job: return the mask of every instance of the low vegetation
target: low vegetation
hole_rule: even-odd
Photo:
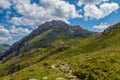
[[[83,39],[79,38],[69,39],[64,40],[59,38],[51,43],[51,46],[46,48],[38,47],[34,47],[36,42],[39,40],[37,39],[42,37],[52,31],[49,31],[40,36],[38,36],[29,42],[28,44],[29,44],[33,47],[29,47],[26,51],[22,53],[17,56],[10,59],[4,63],[0,64],[0,80],[47,80],[120,80],[120,41],[119,43],[120,37],[120,30],[116,30],[116,31],[107,35],[103,35],[98,37],[91,37]]]

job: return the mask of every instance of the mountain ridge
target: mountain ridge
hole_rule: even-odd
[[[10,56],[9,57],[17,56],[19,53],[21,48],[28,44],[28,40],[29,41],[39,35],[43,33],[44,32],[48,31],[49,30],[53,30],[53,33],[51,32],[47,34],[46,33],[46,38],[45,35],[43,39],[41,39],[41,42],[45,40],[47,40],[53,38],[57,39],[58,38],[68,38],[66,37],[71,38],[78,37],[85,38],[90,36],[94,36],[98,34],[96,32],[92,32],[84,29],[79,26],[71,26],[62,21],[58,21],[54,20],[50,22],[47,22],[41,25],[35,30],[27,36],[22,39],[19,41],[13,44],[8,51],[7,50],[3,56],[2,55],[0,59],[2,60],[5,56],[6,59],[7,57],[8,59],[8,55],[13,54],[15,54]],[[44,44],[45,47],[49,46],[46,44],[46,45]]]

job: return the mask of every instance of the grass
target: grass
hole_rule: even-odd
[[[71,68],[70,69],[72,70],[72,75],[75,76],[80,79],[85,80],[120,80],[120,41],[119,43],[120,37],[120,30],[117,30],[117,31],[113,33],[106,36],[99,37],[95,38],[91,37],[86,39],[78,39],[80,38],[75,39],[63,40],[59,39],[53,42],[51,47],[47,48],[39,48],[41,47],[34,48],[30,48],[29,51],[25,52],[24,55],[20,55],[9,60],[3,64],[0,64],[0,80],[28,80],[33,78],[34,79],[41,80],[45,77],[47,77],[47,80],[54,80],[57,78],[68,78],[68,76],[69,72],[67,72],[61,68],[62,65],[65,66],[63,65],[70,64],[66,66]],[[37,37],[28,43],[32,45],[35,44],[37,41],[41,36],[37,36]],[[54,65],[55,65],[57,64],[56,68],[54,69],[50,67]],[[44,33],[42,37],[47,34],[48,33]]]
[[[120,72],[120,48],[116,49],[112,49],[112,51],[110,47],[109,49],[105,49],[101,51],[102,50],[98,51],[97,51],[93,53],[83,54],[76,56],[75,56],[66,60],[68,60],[68,62],[71,62],[72,67],[74,71],[74,74],[78,76],[80,79],[87,80],[119,80],[120,78],[119,74],[120,76],[119,70]]]

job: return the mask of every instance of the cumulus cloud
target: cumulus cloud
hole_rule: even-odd
[[[84,7],[84,11],[85,11],[84,17],[88,18],[88,17],[92,19],[94,18],[98,19],[103,18],[106,16],[107,16],[113,12],[119,9],[119,5],[116,3],[105,3],[101,4],[98,8],[96,5],[87,5]]]
[[[108,28],[110,25],[106,23],[100,23],[102,24],[93,26],[94,29],[100,32],[101,32]]]
[[[10,42],[8,41],[12,40],[12,37],[17,36],[27,35],[32,31],[26,28],[19,28],[21,27],[17,28],[15,26],[11,27],[13,28],[7,29],[3,26],[0,26],[0,43]]]
[[[30,31],[32,30],[30,30],[26,28],[20,28],[22,27],[17,28],[14,26],[12,26],[12,27],[9,31],[12,36],[27,35],[32,32]]]
[[[66,22],[70,22],[68,20],[72,18],[82,17],[81,16],[81,14],[80,16],[78,12],[75,8],[75,5],[69,3],[62,0],[40,0],[40,4],[36,4],[36,3],[31,4],[30,0],[13,0],[14,7],[17,11],[20,14],[24,16],[22,17],[13,17],[11,21],[11,22],[15,24],[15,25],[36,26],[41,25],[39,24],[43,23],[47,21],[56,20],[62,20]]]
[[[8,30],[3,27],[5,26],[0,26],[0,43],[5,42],[12,38],[10,35],[9,31]]]
[[[0,8],[7,9],[9,9],[12,4],[11,5],[10,0],[0,0]]]
[[[78,3],[79,7],[80,6],[84,5],[83,9],[84,11],[84,16],[87,20],[89,18],[92,19],[100,19],[105,17],[116,11],[120,8],[119,5],[119,4],[113,2],[109,3],[109,0],[80,0]]]

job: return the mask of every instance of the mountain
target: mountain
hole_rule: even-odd
[[[6,52],[4,51],[7,51],[8,50],[10,46],[7,44],[0,44],[0,56],[4,55],[2,54]]]
[[[102,34],[105,35],[107,35],[111,33],[115,32],[115,31],[120,29],[120,23],[118,23],[114,25],[109,27],[105,30],[104,31]]]
[[[50,47],[52,43],[58,40],[66,40],[74,38],[86,38],[88,37],[97,35],[97,33],[89,31],[84,29],[79,26],[71,26],[62,21],[57,21],[53,20],[55,21],[47,22],[41,25],[29,35],[17,42],[11,46],[9,50],[5,53],[6,54],[2,56],[1,59],[5,57],[8,58],[13,57],[19,55],[19,52],[20,54],[22,50],[22,52],[25,51],[26,51],[33,48],[40,48],[38,47],[46,48]]]
[[[107,35],[103,35],[104,33],[107,29],[103,32],[101,36],[92,36],[90,35],[86,37],[77,36],[73,36],[73,31],[71,35],[66,37],[64,37],[59,33],[60,37],[52,37],[52,39],[48,37],[47,40],[49,41],[44,41],[46,40],[47,33],[48,34],[52,33],[50,34],[57,33],[55,32],[51,33],[51,31],[45,31],[37,36],[30,39],[29,39],[25,45],[21,47],[20,52],[15,56],[8,59],[10,60],[4,61],[6,62],[0,64],[0,80],[28,80],[32,79],[37,80],[64,80],[120,80],[120,34],[120,30],[118,27],[117,29],[111,32],[111,31],[112,30],[108,31]],[[108,28],[115,27],[117,25],[114,25]],[[46,46],[42,46],[48,42]],[[60,33],[61,27],[59,31],[56,31]],[[40,40],[44,38],[44,40]],[[63,34],[66,34],[66,30],[65,33]],[[22,40],[25,39],[24,37]],[[15,53],[10,53],[12,54],[16,53],[14,52]],[[81,30],[84,31],[84,30],[85,29]],[[52,22],[47,22],[50,23]]]

